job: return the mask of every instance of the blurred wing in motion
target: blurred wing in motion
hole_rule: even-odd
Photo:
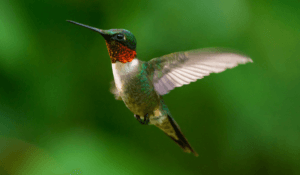
[[[235,53],[219,48],[209,48],[205,49],[194,50],[185,52],[177,52],[153,59],[148,62],[150,68],[150,72],[153,76],[153,83],[156,91],[161,95],[167,94],[168,92],[176,87],[180,87],[183,85],[188,84],[209,75],[211,73],[218,73],[223,71],[228,68],[232,68],[240,64],[244,64],[248,62],[253,62],[251,59],[243,55]]]

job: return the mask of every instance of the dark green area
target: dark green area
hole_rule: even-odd
[[[300,174],[300,111],[300,79],[299,61],[300,35],[300,3],[284,1],[218,0],[208,1],[204,0],[168,1],[155,0],[149,1],[133,1],[129,0],[109,1],[85,1],[81,0],[65,1],[20,1],[0,0],[0,174],[60,175],[74,173],[80,171],[82,175],[111,174],[201,174],[205,175],[212,174],[250,174]],[[102,29],[121,28],[127,29],[133,33],[137,40],[137,54],[140,59],[145,60],[178,51],[183,51],[207,47],[228,47],[250,56],[255,63],[238,66],[219,74],[213,74],[187,86],[174,89],[164,99],[172,114],[193,147],[199,154],[199,158],[185,153],[162,132],[153,126],[141,126],[121,101],[116,101],[109,91],[110,82],[113,78],[110,60],[102,36],[85,28],[70,24],[65,20],[72,20]]]

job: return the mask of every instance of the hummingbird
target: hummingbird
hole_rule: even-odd
[[[244,64],[250,62],[254,62],[250,58],[244,55],[233,52],[220,48],[207,48],[194,50],[183,52],[177,52],[151,59],[150,61],[143,61],[137,58],[136,48],[137,42],[135,36],[129,31],[125,29],[114,29],[104,30],[93,27],[72,21],[68,20],[66,21],[92,30],[102,35],[106,43],[112,65],[112,69],[114,80],[110,91],[112,92],[117,100],[122,100],[128,109],[133,113],[135,118],[142,124],[147,125],[154,125],[160,129],[183,149],[184,152],[191,153],[198,157],[198,154],[192,147],[182,132],[179,126],[173,118],[168,108],[163,99],[163,96],[176,87],[180,87],[207,76],[212,73],[218,73],[223,71],[228,68],[232,68],[240,64]]]

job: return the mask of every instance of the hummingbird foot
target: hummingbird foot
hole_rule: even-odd
[[[144,125],[148,125],[149,121],[149,119],[148,112],[144,117],[144,119],[141,119],[139,115],[134,114],[134,116],[140,123]]]

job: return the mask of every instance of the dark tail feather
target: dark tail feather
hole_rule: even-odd
[[[195,151],[193,149],[181,131],[180,128],[173,118],[168,115],[167,114],[167,118],[161,123],[163,124],[157,125],[159,124],[155,125],[160,128],[162,130],[173,140],[184,150],[184,152],[190,153],[191,152],[196,156],[198,156],[198,153]]]

